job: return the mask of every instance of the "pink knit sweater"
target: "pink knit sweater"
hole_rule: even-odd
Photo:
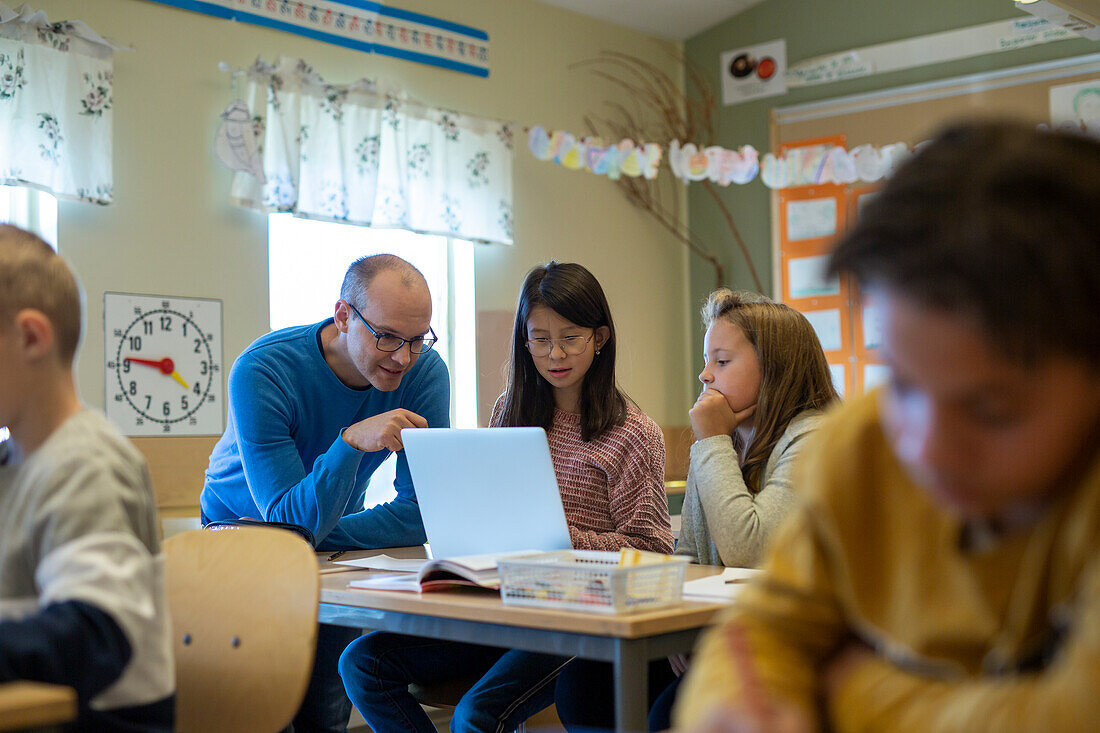
[[[580,415],[556,409],[548,436],[549,447],[574,549],[616,551],[625,546],[666,553],[673,552],[673,541],[663,481],[665,454],[662,432],[655,422],[630,403],[625,424],[613,428],[588,443],[581,440]],[[491,427],[498,425],[503,400],[498,398],[490,423]]]

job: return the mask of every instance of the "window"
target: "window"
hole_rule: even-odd
[[[451,424],[456,427],[477,427],[473,244],[467,241],[412,233],[401,230],[376,229],[296,218],[289,214],[271,214],[269,220],[270,327],[274,329],[316,322],[332,316],[346,268],[356,259],[369,254],[391,253],[402,257],[416,266],[427,278],[433,301],[433,328],[439,338],[435,348],[448,366],[451,383]],[[390,500],[395,495],[392,489],[396,460],[392,455],[374,474],[367,492],[366,506]]]
[[[24,187],[14,186],[0,186],[0,221],[12,224],[37,234],[57,249],[57,203],[55,197],[48,193]]]

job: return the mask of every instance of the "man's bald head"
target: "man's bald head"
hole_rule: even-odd
[[[340,298],[361,308],[367,302],[370,285],[376,276],[384,272],[394,273],[406,287],[413,288],[421,287],[428,291],[428,285],[422,273],[413,265],[401,257],[391,254],[379,254],[360,258],[350,265],[345,275],[340,292]]]

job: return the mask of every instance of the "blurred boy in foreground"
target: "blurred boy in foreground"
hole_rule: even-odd
[[[935,731],[1096,730],[1100,725],[1100,142],[1003,123],[972,123],[946,129],[904,165],[862,212],[858,223],[833,254],[833,269],[852,273],[884,314],[884,358],[893,374],[885,389],[853,401],[824,424],[800,464],[801,506],[777,535],[760,582],[746,589],[720,626],[706,636],[681,691],[675,719],[683,731]]]
[[[81,301],[78,285],[67,265],[43,240],[14,226],[0,225],[0,424],[10,428],[11,439],[0,444],[0,681],[27,680],[67,685],[78,692],[79,716],[71,731],[171,732],[174,718],[174,671],[165,593],[164,560],[156,530],[156,514],[145,460],[100,414],[80,404],[71,371],[81,332]]]

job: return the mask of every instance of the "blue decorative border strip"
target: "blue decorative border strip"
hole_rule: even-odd
[[[489,41],[489,36],[485,31],[456,23],[397,8],[379,5],[378,12],[383,15],[399,19],[440,28],[476,38],[485,41]],[[335,0],[346,4],[349,0]]]
[[[380,3],[369,0],[334,0],[335,2],[352,7],[373,12],[381,12],[384,10],[384,6]]]
[[[489,76],[489,69],[428,55],[387,46],[375,45],[372,51],[375,53],[420,63],[428,64],[485,78]]]
[[[315,29],[302,25],[204,0],[149,0],[154,2],[208,15],[283,31],[363,52],[374,53],[439,67],[484,78],[489,77],[487,45],[480,46],[465,40],[445,39],[439,33],[435,39],[435,47],[439,52],[458,56],[454,58],[414,50],[417,43],[432,49],[428,32],[386,23],[386,37],[395,41],[394,45],[363,40]],[[482,30],[412,12],[390,7],[368,0],[327,0],[328,5],[342,5],[364,11],[377,17],[363,19],[365,36],[374,39],[370,29],[374,27],[377,37],[382,37],[381,23],[376,20],[379,16],[439,29],[487,43],[490,36]],[[294,10],[300,13],[307,10],[316,18],[318,7],[303,0],[258,0],[273,14],[278,7],[285,15]],[[461,60],[467,54],[485,64],[480,66]],[[346,16],[339,12],[338,27],[343,28]],[[240,5],[250,4],[257,7],[255,0],[237,0]],[[405,49],[400,43],[412,46]],[[354,16],[356,26],[360,19]]]

